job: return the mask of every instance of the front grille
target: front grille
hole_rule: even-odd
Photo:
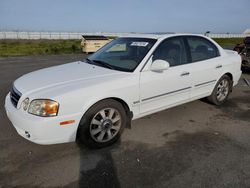
[[[10,98],[12,103],[16,108],[17,106],[18,102],[22,94],[13,86],[11,89],[10,94]]]

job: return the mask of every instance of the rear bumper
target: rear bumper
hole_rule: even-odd
[[[52,144],[70,142],[75,141],[77,128],[81,117],[79,114],[75,115],[68,116],[44,117],[40,117],[32,115],[21,109],[22,108],[18,109],[14,107],[10,100],[10,96],[8,93],[5,100],[5,109],[8,117],[11,122],[15,128],[19,135],[32,142],[43,145],[48,144]],[[76,122],[68,125],[60,126],[60,122],[69,120],[70,119],[74,119]]]

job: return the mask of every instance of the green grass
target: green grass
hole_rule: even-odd
[[[36,55],[42,55],[49,54],[47,55],[54,54],[64,54],[81,53],[81,45],[80,47],[81,40],[0,40],[0,56],[15,56]]]
[[[232,48],[230,49],[235,48],[233,47],[237,44],[243,43],[243,38],[215,38],[214,40],[224,48]]]
[[[62,54],[71,54],[82,53],[80,44],[82,40],[0,40],[0,56],[4,57],[9,56],[16,56],[37,55],[41,55]],[[223,48],[228,48],[232,49],[236,44],[244,42],[242,38],[219,38],[213,40],[217,41]]]

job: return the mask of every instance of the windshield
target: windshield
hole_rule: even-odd
[[[127,37],[129,38],[118,38],[114,40],[108,44],[103,47],[95,53],[90,56],[87,60],[97,65],[98,65],[116,70],[124,71],[129,72],[133,72],[151,48],[155,43],[157,39],[141,38],[131,38]]]

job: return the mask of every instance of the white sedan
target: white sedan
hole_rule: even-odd
[[[138,35],[118,38],[109,43],[85,60],[52,67],[32,72],[21,77],[14,82],[12,88],[5,101],[7,115],[19,134],[30,141],[40,144],[51,144],[69,142],[79,139],[89,147],[100,148],[114,143],[120,136],[124,128],[129,125],[132,119],[139,118],[184,103],[206,97],[214,104],[220,105],[226,101],[231,90],[239,81],[241,74],[241,57],[235,52],[222,49],[218,44],[211,39],[200,35],[180,34],[171,34],[169,35]]]

